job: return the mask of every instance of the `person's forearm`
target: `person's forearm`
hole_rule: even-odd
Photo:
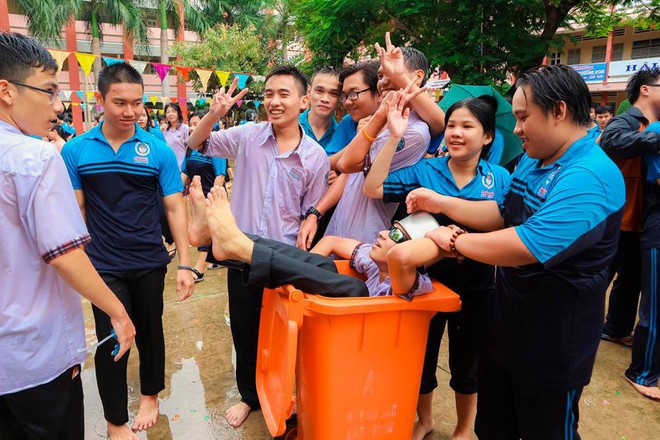
[[[187,145],[193,149],[198,150],[202,147],[205,140],[209,138],[212,132],[213,127],[215,123],[219,121],[222,116],[210,112],[202,118],[193,132],[188,139]]]
[[[458,236],[455,241],[455,247],[458,252],[467,258],[487,264],[498,266],[521,266],[539,262],[524,244],[513,227],[501,230],[485,233],[463,234]]]
[[[445,117],[444,112],[440,107],[425,91],[411,98],[410,103],[411,107],[415,110],[419,117],[429,126],[431,137],[434,138],[438,136],[444,131],[445,127],[444,119]],[[398,89],[403,89],[410,83],[410,78],[404,74],[390,79]],[[409,93],[413,93],[421,88],[414,84]]]
[[[187,216],[182,197],[179,195],[175,195],[179,200],[175,203],[166,203],[165,208],[166,214],[169,226],[176,245],[180,265],[190,265],[189,246],[187,220]]]
[[[66,282],[70,286],[82,296],[87,299],[111,318],[119,320],[128,319],[128,315],[124,307],[114,294],[103,281],[82,248],[77,248],[52,260],[50,264]]]
[[[503,228],[504,224],[497,202],[484,200],[477,201],[460,199],[456,197],[443,197],[441,212],[457,223],[464,226],[481,231],[495,231]]]
[[[342,196],[349,176],[346,174],[340,174],[335,180],[335,182],[328,189],[319,201],[316,207],[321,213],[324,216],[329,210],[337,205]]]
[[[600,138],[599,143],[608,156],[614,159],[621,158],[632,158],[642,156],[648,154],[658,154],[660,151],[660,135],[656,133],[647,131],[639,132],[631,131],[629,127],[625,126],[618,128],[617,125],[623,124],[617,120],[614,127],[607,127]]]
[[[396,137],[390,136],[381,150],[376,157],[365,178],[363,185],[363,193],[370,198],[381,199],[383,196],[383,184],[389,174],[391,163],[397,147],[402,137]]]
[[[387,115],[376,112],[366,125],[360,130],[358,130],[357,134],[344,150],[344,155],[337,161],[337,169],[343,173],[353,173],[363,171],[365,157],[369,152],[373,141],[368,141],[361,130],[364,130],[369,137],[376,138],[387,122]]]
[[[409,293],[414,286],[417,275],[417,268],[421,266],[431,265],[448,255],[448,253],[439,248],[431,238],[422,238],[403,242],[394,246],[388,253],[388,271],[390,275],[392,289],[392,293],[396,295],[401,295]]]

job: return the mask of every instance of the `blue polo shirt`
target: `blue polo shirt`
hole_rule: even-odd
[[[166,141],[162,131],[159,127],[150,127],[148,131],[148,133],[155,137],[157,139],[161,141],[166,143]]]
[[[303,128],[306,134],[323,147],[327,154],[330,155],[327,151],[327,149],[331,142],[336,128],[338,124],[334,117],[331,118],[331,123],[327,130],[321,138],[322,139],[317,139],[311,126],[308,119],[309,114],[310,110],[309,109],[299,115],[299,123]]]
[[[458,187],[449,168],[450,156],[436,158],[422,159],[414,165],[390,173],[383,184],[383,202],[403,202],[410,191],[422,187],[430,189],[444,195],[469,200],[492,200],[501,205],[508,191],[511,177],[506,169],[483,160],[478,161],[476,176],[467,184],[461,188]],[[430,275],[460,295],[462,299],[470,301],[469,296],[492,293],[494,285],[494,267],[468,259],[459,264],[456,259],[449,258],[441,261],[428,269]],[[443,215],[433,215],[440,225],[457,224],[453,220]]]
[[[86,250],[96,269],[109,271],[146,270],[162,267],[168,264],[169,258],[162,242],[162,234],[159,220],[162,212],[162,197],[182,191],[183,187],[175,155],[172,149],[136,125],[135,135],[122,144],[116,153],[104,137],[101,130],[103,123],[66,143],[62,153],[74,190],[84,190],[87,225],[92,239]]]
[[[331,140],[327,147],[324,147],[328,155],[334,154],[340,151],[350,143],[357,134],[357,123],[351,119],[350,115],[346,115],[338,124],[335,130]]]
[[[200,176],[202,187],[204,194],[208,194],[213,186],[216,177],[222,175],[226,175],[227,171],[227,159],[223,158],[207,156],[203,155],[201,151],[189,149],[184,159],[182,167],[182,173],[186,174],[191,179],[196,175]]]
[[[660,177],[660,155],[645,155],[645,160],[647,167],[647,181],[645,185],[644,192],[643,226],[640,235],[640,242],[643,249],[660,248],[660,185],[656,182]],[[649,124],[646,130],[660,133],[660,121]]]
[[[605,294],[608,284],[608,269],[617,247],[618,235],[625,198],[625,187],[620,171],[595,142],[595,135],[590,133],[572,144],[558,161],[542,168],[541,161],[524,155],[513,174],[510,191],[505,200],[502,213],[506,226],[513,226],[521,240],[540,263],[514,267],[500,267],[497,274],[495,319],[491,342],[487,345],[493,356],[514,374],[536,384],[551,386],[565,391],[588,385],[601,335]]]

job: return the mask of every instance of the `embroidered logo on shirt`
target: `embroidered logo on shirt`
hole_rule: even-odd
[[[139,155],[140,156],[147,156],[150,152],[150,148],[147,143],[142,142],[138,142],[135,146],[135,153]]]
[[[134,157],[134,161],[135,163],[139,163],[148,164],[149,162],[149,158],[147,157]]]
[[[482,176],[482,184],[485,188],[489,189],[493,188],[494,184],[494,178],[493,173],[489,171],[486,175]]]
[[[395,152],[398,152],[404,149],[405,147],[405,140],[402,138],[398,144],[396,148]]]
[[[302,173],[296,169],[290,169],[288,174],[293,178],[299,181],[302,179]]]

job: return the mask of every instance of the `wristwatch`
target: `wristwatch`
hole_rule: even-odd
[[[310,216],[308,215],[313,215],[317,216],[317,219],[320,219],[322,216],[321,212],[316,208],[317,207],[311,206],[306,212],[304,216],[304,219],[308,219],[306,218]]]

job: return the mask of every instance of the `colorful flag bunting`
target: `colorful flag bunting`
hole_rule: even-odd
[[[217,78],[218,76],[219,81],[222,86],[223,87],[227,86],[226,85],[227,80],[230,74],[230,72],[218,70],[215,71]]]
[[[171,65],[152,62],[152,65],[156,71],[157,74],[161,81],[165,80],[163,79],[168,75],[170,68],[171,70]]]
[[[85,75],[89,75],[91,71],[94,62],[96,58],[96,55],[77,52],[75,52],[75,56],[77,59]]]

